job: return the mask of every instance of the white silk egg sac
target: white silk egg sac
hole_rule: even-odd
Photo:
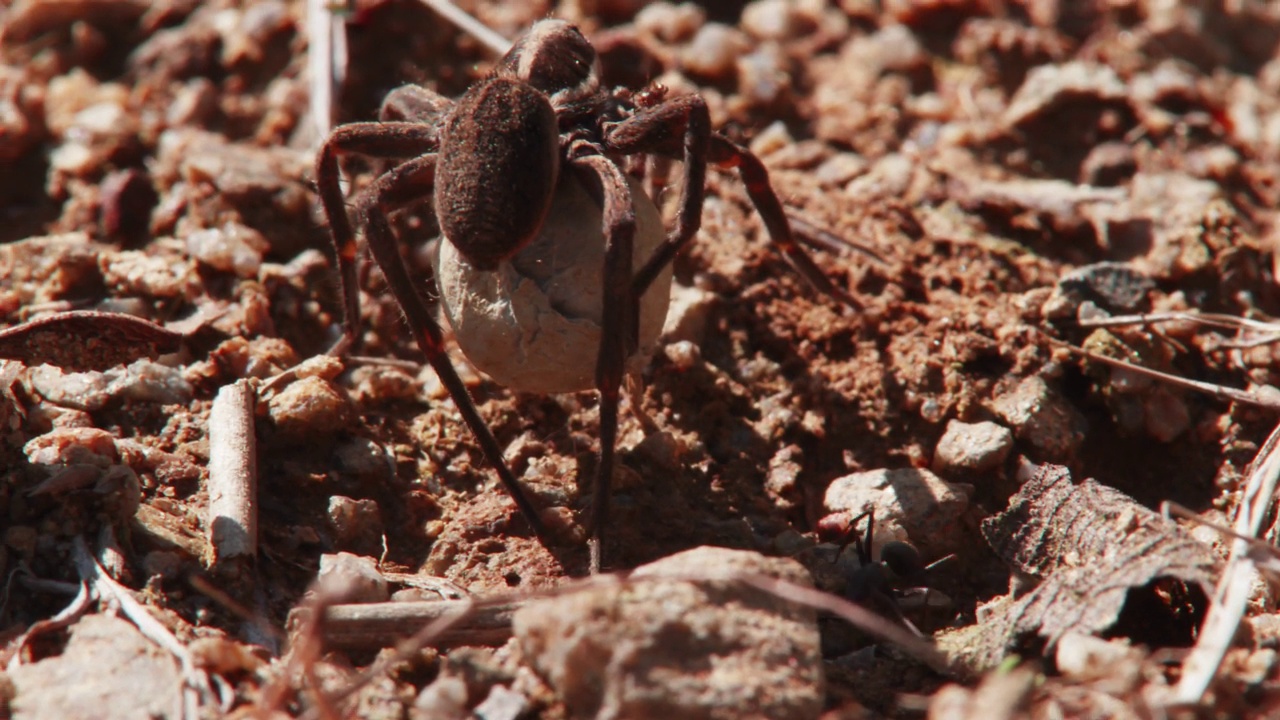
[[[600,338],[605,240],[602,224],[602,208],[575,173],[562,171],[546,222],[535,240],[492,272],[479,271],[469,264],[446,237],[440,244],[434,263],[441,294],[441,305],[461,349],[474,366],[504,386],[521,392],[562,393],[593,389]],[[670,297],[672,274],[669,264],[658,276],[641,300],[638,351],[627,360],[627,372],[638,372],[650,356],[663,327]],[[633,273],[638,270],[665,238],[666,233],[659,211],[637,181],[628,177],[637,226],[634,242]]]

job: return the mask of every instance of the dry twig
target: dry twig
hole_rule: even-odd
[[[1216,589],[1209,612],[1204,622],[1196,645],[1184,660],[1181,679],[1170,696],[1170,705],[1201,704],[1242,621],[1257,568],[1248,542],[1237,538],[1233,543],[1230,558]],[[1234,522],[1234,532],[1249,537],[1256,537],[1271,506],[1280,480],[1280,425],[1276,426],[1253,462]]]
[[[309,46],[308,59],[308,69],[310,89],[310,110],[316,133],[314,143],[317,147],[330,133],[333,127],[335,99],[345,78],[347,63],[347,51],[344,21],[333,12],[333,0],[307,0],[306,28]]]
[[[1205,382],[1188,379],[1089,351],[1079,347],[1050,337],[1050,342],[1090,360],[1119,368],[1178,387],[1208,394],[1220,399],[1280,411],[1280,398],[1268,393],[1242,390]]]
[[[216,566],[241,557],[251,562],[257,555],[257,458],[254,419],[256,392],[247,380],[242,379],[221,389],[214,401],[209,420],[210,455],[209,466],[209,541],[212,555],[211,564]]]
[[[443,618],[465,613],[466,618],[431,640],[436,647],[450,647],[466,645],[499,646],[511,636],[511,616],[519,606],[518,602],[473,607],[471,600],[454,600],[333,605],[326,610],[323,625],[325,645],[346,649],[376,649],[393,645],[403,637],[407,628],[422,627]]]

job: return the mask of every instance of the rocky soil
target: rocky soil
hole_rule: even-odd
[[[348,358],[325,357],[341,334],[341,302],[313,167],[324,126],[374,120],[388,91],[412,82],[455,97],[494,66],[495,54],[415,0],[355,0],[341,10],[332,118],[316,117],[310,79],[321,44],[302,0],[18,0],[0,7],[0,244],[0,636],[0,706],[17,718],[186,717],[864,717],[1159,716],[1179,694],[1231,542],[1206,526],[1157,514],[1165,500],[1226,526],[1242,506],[1266,515],[1259,535],[1273,540],[1275,510],[1247,484],[1276,420],[1276,209],[1280,196],[1280,6],[1265,2],[1125,0],[759,0],[743,3],[460,2],[490,28],[512,39],[549,14],[574,20],[597,46],[607,84],[702,95],[718,130],[756,152],[823,274],[859,307],[815,291],[772,245],[736,173],[711,171],[699,237],[675,259],[672,310],[624,408],[603,565],[620,575],[588,581],[584,528],[599,447],[597,395],[516,393],[488,379],[450,342],[450,354],[512,468],[558,537],[545,545],[531,532],[409,333],[377,267],[360,260],[361,342]],[[1246,581],[1245,621],[1200,700],[1223,716],[1263,716],[1277,708],[1277,617],[1267,584]],[[428,301],[436,220],[427,197],[393,219]],[[256,470],[256,488],[232,505],[250,531],[238,534],[210,519],[227,491],[210,483],[219,465]],[[479,598],[469,615],[398,655],[384,647],[461,608]],[[342,164],[354,195],[386,165],[356,158]],[[1212,393],[1115,365],[1118,361],[1243,393]],[[243,414],[210,423],[216,396],[242,391]],[[678,194],[679,165],[653,198],[670,224]],[[871,510],[875,529],[871,550],[858,552]],[[333,603],[332,624],[311,622]]]

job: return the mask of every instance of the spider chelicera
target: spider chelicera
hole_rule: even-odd
[[[406,160],[379,176],[354,202],[354,213],[365,232],[367,244],[418,343],[522,514],[545,544],[548,540],[540,515],[503,459],[502,448],[483,420],[445,352],[441,328],[415,288],[415,282],[401,257],[387,214],[431,195],[443,238],[478,272],[494,271],[538,237],[551,210],[559,178],[567,169],[586,180],[600,199],[605,248],[599,346],[593,384],[599,392],[599,454],[588,530],[591,572],[599,571],[601,532],[606,519],[618,428],[619,395],[627,360],[638,348],[639,300],[700,227],[708,164],[738,171],[773,243],[802,275],[821,292],[856,307],[852,297],[832,284],[797,242],[762,161],[744,147],[712,131],[706,103],[696,95],[667,98],[663,92],[602,88],[595,49],[576,27],[561,20],[545,20],[536,24],[499,62],[495,70],[455,102],[419,86],[400,86],[385,99],[379,121],[338,126],[323,144],[317,159],[316,182],[337,254],[344,305],[344,336],[332,352],[342,354],[355,345],[359,318],[355,235],[340,184],[339,157],[345,154]],[[683,161],[683,177],[674,225],[647,260],[633,262],[636,221],[631,185],[620,162],[637,155],[651,155]]]

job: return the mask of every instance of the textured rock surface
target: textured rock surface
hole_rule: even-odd
[[[64,720],[119,720],[155,717],[173,717],[180,709],[180,677],[174,660],[142,636],[131,623],[108,615],[89,615],[72,627],[70,640],[62,654],[6,671],[16,689],[16,697],[10,705],[15,720],[35,720],[57,718]]]
[[[854,516],[867,511],[873,511],[876,525],[884,534],[885,539],[910,540],[927,558],[938,557],[954,551],[965,535],[961,518],[969,505],[970,486],[945,482],[928,470],[909,468],[875,470],[851,474],[834,480],[828,487],[824,499],[824,507],[828,513],[847,513]],[[900,536],[904,530],[907,538]]]
[[[514,629],[526,658],[553,687],[576,716],[604,718],[816,718],[821,711],[824,683],[815,613],[733,580],[699,581],[675,580],[623,583],[530,604],[515,615]],[[795,562],[737,550],[703,546],[639,568],[632,577],[693,576],[728,577],[736,573],[766,574],[809,585],[809,575]]]

